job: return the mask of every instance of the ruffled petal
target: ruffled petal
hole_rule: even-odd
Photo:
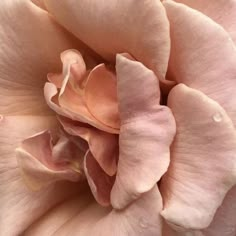
[[[82,170],[83,172],[83,166],[82,164],[85,153],[77,148],[77,146],[64,137],[59,139],[55,146],[53,148],[52,137],[49,131],[44,131],[24,140],[21,145],[21,147],[17,149],[17,156],[18,164],[21,169],[22,174],[25,181],[28,187],[33,190],[37,191],[46,186],[56,181],[63,180],[68,180],[74,182],[81,180],[83,177]]]
[[[45,99],[50,108],[60,115],[85,123],[87,123],[99,129],[112,133],[119,133],[119,117],[116,96],[116,84],[114,74],[110,71],[102,64],[97,66],[91,71],[86,71],[86,66],[80,53],[75,50],[68,50],[62,53],[61,58],[63,65],[62,75],[58,74],[49,74],[48,78],[51,83],[46,83],[44,89]],[[103,83],[107,83],[105,87]]]
[[[73,199],[50,212],[26,231],[24,235],[27,236],[56,235],[60,236],[77,234],[78,235],[89,236],[93,235],[100,236],[109,236],[113,235],[126,236],[126,235],[133,236],[162,236],[162,220],[159,213],[162,208],[162,201],[157,186],[150,191],[142,196],[122,211],[111,210],[110,208],[105,208],[95,204],[87,194],[80,194],[77,198]]]
[[[0,62],[0,114],[7,115],[33,115],[50,114],[51,112],[48,108],[43,97],[43,86],[46,81],[46,76],[50,69],[56,71],[60,68],[60,64],[57,60],[61,52],[69,48],[77,48],[84,54],[90,56],[90,50],[82,43],[67,32],[60,26],[52,20],[48,13],[34,4],[29,0],[1,0],[0,7],[0,20],[1,24],[0,43],[1,47],[0,52],[1,57]]]
[[[172,109],[176,122],[177,132],[171,148],[171,160],[169,168],[161,183],[161,190],[164,201],[164,208],[162,215],[168,222],[177,228],[183,227],[187,229],[202,229],[207,227],[211,222],[217,209],[221,204],[226,194],[229,190],[236,182],[236,132],[232,122],[222,107],[202,93],[196,90],[189,88],[181,83],[175,87],[171,92],[168,99],[168,106]]]
[[[22,179],[16,157],[15,150],[20,145],[21,141],[34,134],[46,129],[50,129],[55,127],[55,118],[47,116],[43,117],[29,116],[16,116],[8,117],[4,116],[0,122],[0,184],[0,203],[1,207],[0,234],[3,235],[22,235],[24,230],[28,228],[31,224],[43,215],[50,209],[72,195],[79,192],[81,188],[80,184],[66,181],[58,182],[53,184],[49,187],[44,188],[42,191],[34,192],[29,191]]]
[[[113,207],[118,209],[123,208],[133,200],[141,196],[141,194],[150,190],[167,170],[169,163],[169,147],[173,139],[175,132],[175,124],[174,119],[168,107],[159,105],[160,98],[160,94],[158,81],[154,73],[139,62],[131,60],[121,55],[118,55],[116,65],[118,81],[118,97],[121,120],[121,127],[119,139],[119,159],[116,180],[111,195],[111,202]]]
[[[169,25],[163,5],[160,1],[147,0],[143,1],[129,0],[112,0],[108,3],[97,0],[88,1],[84,0],[77,1],[73,0],[68,1],[44,0],[48,11],[54,15],[57,21],[67,28],[71,32],[105,58],[114,62],[116,53],[128,52],[156,73],[159,79],[163,79],[166,72],[170,48]]]
[[[63,127],[66,132],[72,135],[81,137],[88,142],[89,149],[92,154],[100,166],[108,175],[112,176],[116,173],[119,147],[118,146],[118,136],[101,131],[93,127],[84,125],[83,123],[77,122],[61,117],[58,118]]]
[[[229,33],[235,44],[236,44],[236,13],[235,15],[236,9],[236,1],[234,0],[226,0],[228,1],[222,0],[216,0],[218,1],[212,0],[207,0],[209,1],[201,0],[174,0],[177,2],[185,4],[203,13],[214,20],[216,22],[222,26],[223,26],[225,30]]]
[[[169,75],[175,80],[180,83],[183,83],[190,87],[201,91],[211,98],[219,103],[227,112],[236,127],[236,101],[235,97],[236,91],[236,48],[229,35],[222,27],[203,14],[184,5],[176,3],[172,1],[165,1],[164,4],[170,21],[171,29],[172,48],[169,65]]]
[[[107,175],[101,168],[98,163],[93,156],[90,151],[88,151],[85,157],[84,162],[84,168],[88,183],[93,194],[98,203],[102,205],[102,206],[106,206],[110,205],[110,195],[111,189],[114,183],[115,178],[112,176]]]

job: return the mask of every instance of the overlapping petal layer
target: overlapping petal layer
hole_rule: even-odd
[[[49,74],[48,78],[51,83],[46,83],[44,90],[45,97],[48,105],[57,113],[68,118],[89,124],[99,129],[112,133],[119,133],[119,118],[116,95],[116,82],[114,73],[103,64],[98,65],[91,71],[86,71],[86,67],[80,52],[73,50],[68,50],[62,54],[63,70],[62,74]]]
[[[169,163],[169,147],[173,139],[175,132],[175,123],[171,112],[167,107],[159,105],[160,98],[159,83],[154,73],[139,62],[133,60],[118,54],[116,63],[117,79],[117,85],[119,108],[121,120],[121,124],[119,140],[119,159],[116,180],[111,195],[111,200],[112,206],[119,209],[124,207],[143,193],[150,190],[167,170]]]
[[[2,235],[21,235],[24,230],[28,228],[31,224],[42,216],[51,208],[72,195],[80,191],[80,186],[78,183],[62,182],[53,184],[49,187],[42,189],[42,191],[35,192],[29,191],[22,179],[16,157],[15,150],[23,140],[30,136],[43,130],[55,127],[55,118],[47,116],[43,117],[27,116],[14,116],[12,117],[3,117],[0,122],[0,151],[1,155],[0,162],[0,203],[1,207],[0,222],[0,231]]]
[[[160,1],[146,0],[139,1],[133,0],[112,0],[108,2],[97,0],[90,0],[92,1],[82,0],[78,1],[74,0],[61,1],[53,0],[45,0],[46,6],[49,12],[53,14],[57,21],[67,28],[71,32],[105,58],[109,60],[115,61],[115,57],[116,53],[128,52],[151,69],[157,74],[159,79],[164,79],[167,67],[170,47],[169,30],[169,24],[166,16],[164,7]]]
[[[236,127],[236,99],[233,98],[236,93],[236,48],[229,34],[219,25],[203,14],[184,5],[170,1],[165,1],[164,3],[170,23],[171,29],[172,48],[169,65],[169,77],[177,82],[186,84],[188,86],[201,91],[211,98],[219,103],[227,112]]]
[[[34,115],[49,114],[50,112],[44,100],[42,90],[48,70],[57,70],[61,67],[57,60],[60,52],[69,48],[78,48],[84,55],[90,54],[90,50],[82,43],[67,32],[60,26],[53,21],[47,12],[38,7],[29,0],[2,0],[0,8],[0,46],[1,44],[0,53],[0,114],[8,115],[6,114],[21,115],[25,114]]]
[[[222,107],[202,93],[196,90],[189,88],[181,83],[175,87],[171,92],[168,99],[168,105],[172,110],[176,121],[177,131],[176,136],[171,148],[171,162],[167,174],[162,178],[161,186],[164,202],[164,208],[162,215],[168,222],[177,227],[183,227],[187,229],[202,229],[207,227],[211,222],[217,209],[221,204],[226,194],[229,190],[236,182],[236,132],[232,122]]]
[[[94,203],[88,195],[81,195],[74,199],[60,206],[46,216],[41,218],[41,220],[33,225],[25,233],[26,236],[53,235],[63,236],[68,234],[71,235],[79,235],[88,236],[92,235],[101,236],[119,235],[140,236],[161,236],[162,232],[161,219],[159,213],[162,208],[162,203],[160,194],[156,186],[152,190],[142,196],[125,209],[121,211],[116,210],[112,210],[109,208],[104,208]]]
[[[209,1],[201,0],[174,0],[177,2],[182,3],[191,7],[203,13],[211,18],[216,22],[222,26],[223,26],[225,30],[229,33],[235,44],[236,42],[236,13],[235,15],[236,9],[236,1],[234,0],[226,0],[228,1],[222,0],[216,0],[218,1],[212,0],[207,0]]]

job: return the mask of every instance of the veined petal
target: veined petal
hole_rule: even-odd
[[[76,1],[76,0],[61,1],[53,0],[45,0],[46,6],[49,12],[53,14],[57,21],[67,28],[71,32],[105,58],[114,62],[116,53],[128,52],[148,67],[155,71],[159,79],[164,79],[167,67],[170,47],[169,30],[169,24],[161,1],[145,0],[138,1],[134,0],[112,0],[108,3],[104,1],[96,0],[89,1],[85,0]]]
[[[46,215],[38,222],[33,225],[24,235],[27,236],[56,235],[60,236],[77,234],[78,235],[89,236],[93,235],[100,236],[109,236],[113,235],[122,236],[162,236],[162,220],[159,213],[162,208],[162,201],[161,196],[157,187],[154,187],[152,190],[142,196],[122,211],[114,210],[102,207],[92,201],[88,194],[81,194],[77,197],[61,205],[56,209],[50,212]]]
[[[209,1],[201,0],[196,0],[198,1],[192,0],[174,0],[177,2],[185,4],[203,13],[211,18],[216,22],[222,26],[223,26],[226,31],[229,32],[230,36],[236,45],[236,13],[235,15],[236,9],[236,1],[234,0],[226,0],[228,1],[222,0],[216,0],[218,1],[212,0],[207,0]]]
[[[164,209],[161,214],[168,222],[177,228],[196,229],[202,229],[207,227],[211,222],[215,214],[217,209],[221,204],[226,194],[236,182],[236,132],[232,122],[222,107],[217,103],[199,91],[189,88],[181,83],[175,87],[171,92],[168,99],[168,105],[171,109],[174,115],[176,122],[177,132],[171,148],[171,159],[170,166],[161,183],[161,190],[164,201]]]
[[[168,107],[159,105],[160,98],[159,83],[154,73],[139,62],[130,59],[121,55],[117,55],[116,69],[117,73],[117,83],[119,108],[121,119],[121,125],[119,139],[119,159],[116,180],[111,195],[111,202],[113,207],[119,209],[126,207],[131,201],[137,198],[142,194],[150,190],[167,170],[169,163],[169,147],[173,139],[175,132],[175,124],[173,116]]]
[[[235,97],[236,91],[236,47],[229,35],[223,28],[205,15],[182,4],[176,3],[172,1],[165,1],[164,3],[171,26],[171,30],[172,48],[169,65],[169,76],[170,76],[179,83],[183,83],[190,87],[201,91],[211,98],[219,103],[227,112],[236,127],[236,101]]]
[[[29,0],[1,0],[0,7],[0,20],[1,24],[0,31],[0,43],[1,47],[0,52],[0,114],[7,115],[39,115],[51,113],[46,104],[43,97],[43,86],[46,80],[46,75],[51,69],[56,71],[61,67],[57,59],[61,52],[69,48],[76,48],[80,50],[85,54],[89,56],[91,51],[82,43],[67,32],[60,26],[52,20],[48,13],[35,5]]]

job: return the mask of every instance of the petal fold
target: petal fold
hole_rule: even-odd
[[[177,132],[173,143],[171,147],[171,159],[170,166],[161,183],[161,191],[164,201],[164,209],[161,214],[174,228],[199,229],[206,228],[211,222],[218,208],[221,204],[226,194],[236,182],[236,132],[232,122],[222,107],[217,103],[199,91],[189,88],[181,83],[175,87],[171,92],[168,99],[168,105],[171,109],[174,115],[176,122]]]
[[[117,55],[116,69],[117,73],[117,83],[119,108],[121,119],[121,125],[119,139],[119,159],[116,180],[111,195],[111,202],[113,207],[119,209],[126,207],[131,201],[137,198],[142,194],[150,190],[167,170],[169,163],[169,147],[173,139],[175,132],[175,123],[171,112],[168,107],[159,105],[160,97],[159,83],[154,73],[139,62],[130,59],[121,55]]]

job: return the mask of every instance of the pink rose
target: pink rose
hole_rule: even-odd
[[[77,0],[60,1],[52,0],[2,0],[0,11],[1,26],[0,75],[0,131],[0,184],[0,235],[77,235],[188,236],[234,236],[236,232],[235,215],[236,209],[235,196],[236,135],[234,113],[234,103],[235,54],[236,26],[234,14],[236,1],[195,1],[113,0],[109,2]]]

